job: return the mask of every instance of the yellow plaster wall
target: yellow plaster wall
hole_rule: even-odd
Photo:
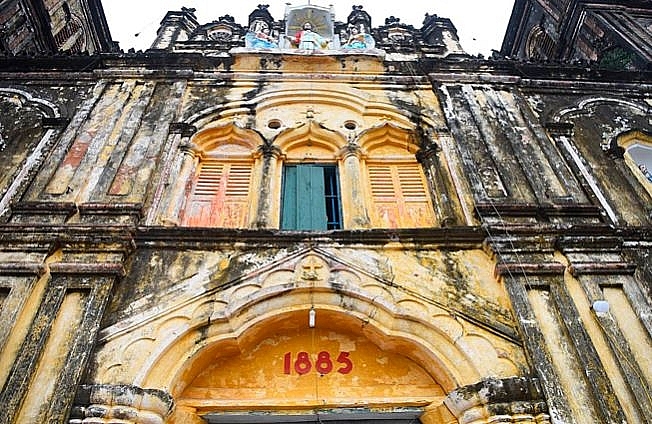
[[[590,337],[592,342],[596,349],[616,395],[625,414],[629,422],[644,422],[636,406],[637,403],[625,379],[605,336],[605,333],[594,316],[594,313],[585,293],[582,288],[580,282],[569,273],[566,273],[565,279],[569,292],[573,298],[585,328]],[[640,348],[646,345],[650,348],[649,338],[645,337],[636,343]],[[616,303],[624,307],[625,311],[629,308],[631,314],[631,306],[626,306],[621,303]],[[629,328],[625,327],[623,332],[629,332]],[[632,329],[636,329],[635,325]]]
[[[87,293],[71,291],[65,294],[63,301],[58,314],[54,321],[43,351],[42,357],[48,360],[40,362],[32,379],[32,385],[39,390],[29,390],[20,408],[17,422],[30,423],[45,422],[50,402],[57,384],[57,379],[66,360],[72,342],[77,334],[69,328],[77,328],[84,314],[84,305]]]
[[[195,276],[179,282],[177,292],[173,286],[167,290],[177,296],[161,297],[156,305],[129,319],[102,330],[99,350],[96,355],[98,383],[127,384],[163,389],[184,399],[182,406],[233,407],[238,403],[280,408],[314,405],[320,400],[333,405],[345,404],[350,397],[373,405],[414,404],[423,405],[439,401],[448,391],[490,377],[503,378],[522,374],[528,367],[522,348],[513,341],[467,320],[451,296],[463,288],[484,298],[487,307],[501,313],[506,301],[504,290],[491,274],[492,262],[481,250],[442,253],[435,251],[415,253],[398,244],[378,251],[338,247],[272,252],[248,252],[246,262],[254,267],[250,270],[222,261],[211,269],[200,269],[197,274],[213,278],[229,275],[235,285],[223,280],[220,284]],[[314,356],[324,349],[336,356],[345,349],[351,352],[357,370],[377,368],[380,373],[364,372],[347,386],[341,375],[302,376],[278,374],[285,353],[305,351]],[[308,328],[308,310],[316,310],[315,330]],[[277,393],[261,381],[272,381],[287,392]],[[384,384],[385,379],[400,383],[395,386]],[[309,387],[310,396],[301,398]],[[406,390],[407,385],[421,388]]]
[[[258,341],[235,355],[223,352],[219,347],[208,347],[201,355],[209,357],[198,362],[205,364],[179,396],[179,404],[196,407],[198,411],[233,410],[256,408],[291,408],[374,406],[418,406],[427,405],[445,394],[443,390],[422,367],[399,353],[385,352],[363,335],[348,333],[339,329],[337,316],[320,311],[318,324],[313,328],[306,327],[307,314],[298,314],[267,329]]]
[[[316,52],[310,55],[276,54],[262,55],[258,53],[239,53],[234,55],[235,59],[232,69],[236,72],[263,72],[267,71],[309,74],[330,74],[349,73],[353,72],[363,74],[367,73],[374,74],[383,73],[384,69],[382,57],[378,56],[355,56],[351,55],[339,56]]]

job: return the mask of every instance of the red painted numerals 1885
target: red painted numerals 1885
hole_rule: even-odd
[[[317,354],[316,359],[313,361],[307,352],[298,352],[293,362],[293,356],[291,352],[287,352],[284,356],[284,374],[290,375],[293,371],[300,375],[307,374],[313,370],[323,375],[331,373],[334,370],[341,374],[347,374],[351,372],[353,368],[353,363],[349,357],[349,352],[340,352],[337,358],[334,361],[328,351],[322,351]]]

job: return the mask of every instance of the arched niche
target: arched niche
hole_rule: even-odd
[[[539,25],[533,27],[528,36],[526,42],[526,51],[527,57],[531,60],[546,60],[552,58],[556,47],[556,42],[546,31],[546,30]]]
[[[618,157],[622,157],[626,165],[634,176],[645,189],[652,195],[652,134],[646,131],[640,130],[631,130],[623,133],[613,139],[609,151]]]

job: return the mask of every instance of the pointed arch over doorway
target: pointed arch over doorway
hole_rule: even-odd
[[[434,402],[441,405],[446,394],[441,385],[409,353],[414,347],[407,341],[380,334],[372,334],[362,327],[360,320],[341,311],[330,310],[323,306],[291,311],[264,320],[251,327],[235,340],[225,340],[212,344],[197,355],[182,377],[188,384],[175,396],[179,409],[192,410],[203,418],[212,417],[212,422],[228,422],[229,417],[254,414],[277,415],[276,422],[284,422],[283,416],[298,417],[320,416],[324,419],[341,417],[346,412],[351,420],[383,416],[397,418],[400,413],[418,417],[426,407]],[[314,327],[310,327],[311,310],[316,318]]]
[[[447,394],[459,387],[480,381],[482,373],[466,348],[450,336],[456,321],[442,316],[430,321],[427,305],[405,297],[397,298],[389,289],[391,283],[362,269],[355,269],[330,257],[326,251],[309,249],[298,252],[282,264],[274,264],[275,271],[256,283],[249,278],[233,288],[229,305],[214,305],[210,318],[193,324],[184,334],[176,334],[152,354],[148,367],[135,383],[139,386],[165,388],[174,398],[178,408],[170,422],[194,417],[236,414],[244,410],[263,413],[308,414],[327,409],[340,413],[351,408],[369,417],[409,410],[420,414],[428,408],[430,415],[450,415],[443,403]],[[204,309],[209,305],[204,302],[198,306]],[[315,317],[311,328],[311,309]],[[434,423],[455,421],[428,421]]]
[[[159,390],[169,394],[177,406],[166,424],[206,424],[202,417],[212,414],[211,422],[243,414],[295,414],[297,419],[306,414],[356,412],[356,418],[379,419],[380,415],[399,420],[398,411],[419,412],[422,424],[458,423],[456,416],[487,413],[488,404],[530,401],[528,390],[483,393],[486,376],[498,376],[504,380],[522,374],[527,365],[516,338],[508,334],[479,327],[463,310],[420,295],[421,283],[397,285],[395,272],[384,256],[373,252],[341,252],[327,248],[308,246],[278,253],[249,271],[234,276],[228,269],[239,269],[254,259],[249,253],[232,260],[234,268],[220,260],[216,267],[182,281],[168,292],[177,294],[166,302],[162,302],[102,331],[103,351],[115,358],[97,371],[96,382],[118,386],[127,382],[135,387]],[[205,288],[198,293],[192,282]],[[433,279],[429,287],[444,283]],[[404,390],[407,381],[414,390]],[[511,399],[513,393],[525,398]]]

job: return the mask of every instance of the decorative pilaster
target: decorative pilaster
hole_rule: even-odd
[[[276,179],[271,176],[276,169],[278,159],[282,153],[277,147],[269,144],[260,145],[259,151],[262,156],[262,161],[261,174],[259,179],[260,183],[260,188],[257,212],[256,216],[255,227],[261,229],[273,227],[272,216],[272,209],[274,188],[273,185]]]
[[[188,141],[182,141],[179,147],[181,154],[179,169],[178,173],[174,178],[170,177],[173,181],[170,190],[170,195],[169,202],[162,219],[163,223],[167,225],[179,225],[179,221],[182,209],[185,203],[185,198],[187,195],[187,186],[197,165],[199,159],[197,154],[198,150],[196,146]]]
[[[344,174],[348,176],[347,180],[341,182],[342,192],[341,193],[343,204],[351,206],[347,210],[349,214],[346,227],[354,229],[361,228],[368,228],[370,224],[370,219],[367,212],[365,204],[364,188],[362,184],[363,179],[362,174],[360,160],[362,153],[358,144],[350,142],[340,150],[343,165],[345,170]]]
[[[35,282],[29,281],[31,294],[14,285],[10,290],[11,303],[22,319],[14,324],[19,330],[8,337],[21,337],[10,342],[20,346],[20,354],[13,357],[3,355],[9,367],[3,380],[3,389],[0,393],[0,424],[12,424],[26,422],[64,422],[70,410],[74,393],[86,368],[107,303],[115,283],[124,275],[123,261],[133,247],[133,241],[122,226],[112,227],[108,226],[91,228],[82,226],[67,227],[53,226],[13,226],[0,235],[0,241],[9,240],[17,234],[30,234],[32,241],[49,247],[48,252],[54,252],[43,258],[43,263],[25,264],[22,268],[10,263],[1,264],[0,273],[14,275],[13,280],[19,282],[16,277],[25,279],[29,273],[41,276]],[[32,316],[19,312],[28,300],[38,298],[38,308]],[[15,302],[17,296],[22,297],[22,302]]]
[[[652,318],[649,313],[650,306],[635,279],[636,265],[625,260],[620,254],[623,242],[620,237],[604,237],[600,239],[587,240],[579,237],[562,237],[559,243],[560,248],[569,261],[570,283],[580,286],[586,297],[585,305],[580,303],[577,308],[583,310],[585,319],[589,316],[599,324],[599,328],[624,379],[630,388],[632,399],[626,401],[630,404],[637,404],[643,422],[652,422],[652,387],[647,383],[645,370],[640,367],[640,357],[650,354],[646,348],[642,349],[638,343],[639,337],[633,335],[647,332],[648,336],[652,335]],[[640,324],[626,317],[634,314],[639,317]],[[602,362],[608,353],[601,350],[598,359]],[[608,398],[604,402],[606,411],[611,403]],[[572,297],[568,292],[562,292],[568,298]]]
[[[436,144],[432,143],[425,148],[416,153],[416,158],[422,165],[432,189],[434,207],[438,222],[443,227],[453,226],[459,224],[455,207],[461,209],[452,183],[447,179],[442,171],[444,165],[440,159],[439,155],[440,149]]]

